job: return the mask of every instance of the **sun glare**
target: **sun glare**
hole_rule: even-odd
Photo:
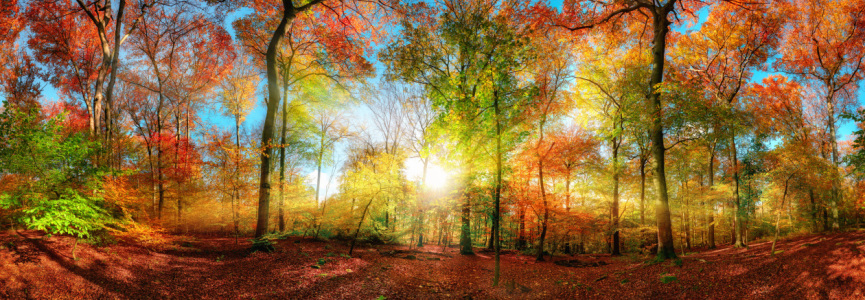
[[[444,187],[447,183],[447,179],[448,175],[446,171],[440,167],[434,164],[430,164],[427,169],[427,173],[426,182],[427,186],[433,189],[439,189]]]
[[[432,189],[440,189],[444,187],[448,184],[448,172],[436,164],[429,163],[427,167],[426,186]],[[408,159],[405,164],[406,168],[406,174],[410,180],[414,180],[421,181],[423,177],[423,164],[417,159]]]

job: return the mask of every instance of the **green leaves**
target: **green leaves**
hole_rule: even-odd
[[[865,120],[865,110],[861,110],[856,114],[843,114],[842,117],[850,119],[860,124],[857,131],[852,132],[855,138],[853,142],[853,150],[851,153],[844,157],[844,162],[853,167],[853,172],[859,177],[865,176],[865,130],[861,125]]]
[[[90,164],[89,159],[98,149],[96,142],[90,141],[81,133],[65,134],[62,128],[65,118],[63,114],[45,120],[37,109],[26,113],[4,104],[8,108],[0,114],[0,173],[10,174],[22,178],[24,183],[19,185],[9,193],[0,196],[0,208],[16,210],[16,219],[29,228],[42,230],[52,234],[67,234],[82,238],[89,237],[92,231],[102,229],[105,223],[110,220],[109,213],[105,210],[102,199],[97,196],[85,195],[81,194],[78,189],[92,190],[96,185],[93,180],[98,174],[97,169]]]
[[[27,224],[28,228],[40,230],[55,234],[65,234],[83,238],[89,237],[91,232],[102,228],[108,220],[107,213],[100,206],[101,199],[82,196],[74,190],[67,189],[56,199],[49,199],[37,196],[29,207],[23,210],[22,223]]]

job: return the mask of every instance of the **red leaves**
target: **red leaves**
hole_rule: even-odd
[[[80,13],[75,13],[77,7],[66,1],[33,1],[27,10],[26,15],[32,34],[27,42],[29,47],[33,52],[35,60],[45,65],[51,72],[47,74],[51,83],[58,88],[60,94],[72,99],[84,99],[87,103],[93,92],[93,85],[102,60],[97,34],[84,15]]]

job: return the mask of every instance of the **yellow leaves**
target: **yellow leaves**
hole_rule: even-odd
[[[139,197],[138,192],[127,180],[126,177],[120,176],[106,176],[103,183],[103,192],[102,196],[105,201],[110,204],[115,205],[121,209],[128,218],[129,216],[130,210],[143,203],[148,201],[142,197]]]
[[[242,122],[248,112],[254,107],[256,90],[260,79],[251,66],[246,56],[240,55],[235,61],[235,66],[231,74],[224,79],[220,85],[221,90],[219,96],[223,106],[226,110],[226,114],[233,116],[238,119],[238,122]]]

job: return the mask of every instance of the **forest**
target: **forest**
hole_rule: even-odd
[[[865,299],[865,120],[865,0],[177,0],[0,0],[0,299],[194,298],[205,299],[558,299],[753,298]]]

